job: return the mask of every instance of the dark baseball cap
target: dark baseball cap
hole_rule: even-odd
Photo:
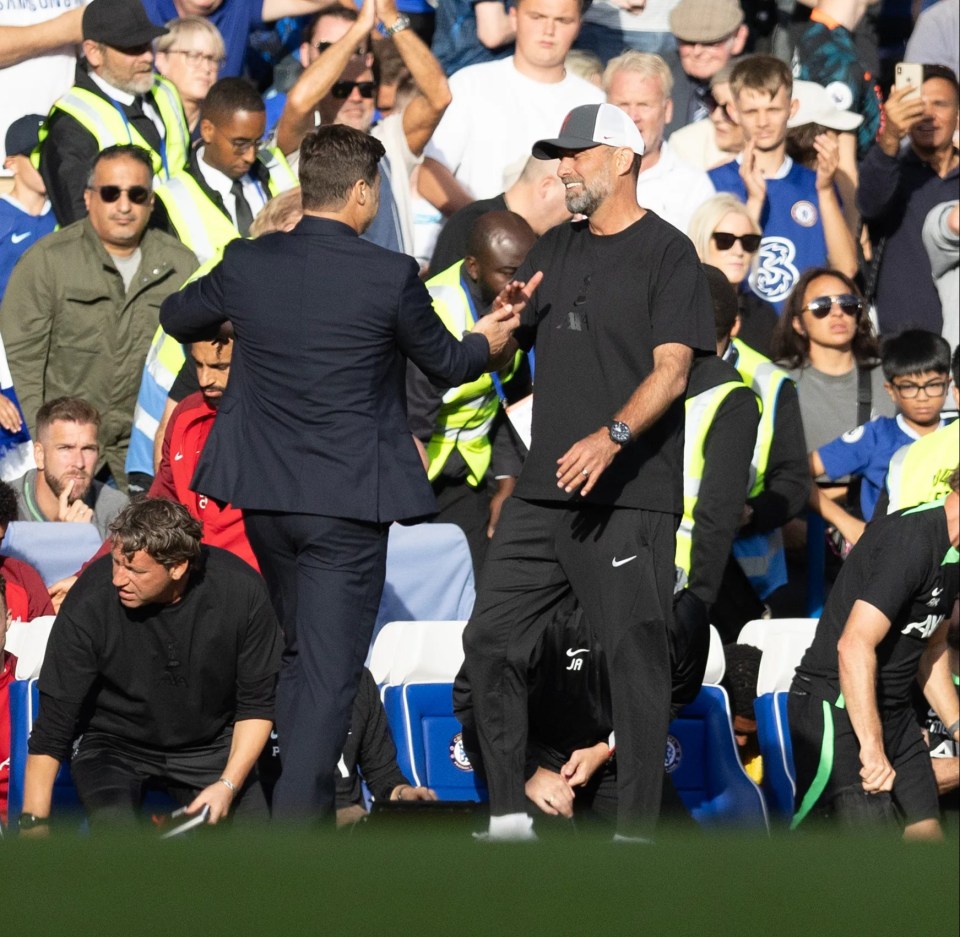
[[[535,158],[547,160],[558,158],[560,150],[582,150],[602,145],[631,148],[635,153],[642,156],[644,152],[644,144],[642,136],[634,123],[625,112],[618,107],[606,103],[579,106],[570,111],[564,121],[557,138],[540,140],[533,144],[532,154]]]
[[[84,40],[100,42],[117,49],[133,48],[142,46],[167,33],[168,29],[164,26],[157,26],[150,21],[142,5],[140,0],[93,0],[85,7],[82,18],[82,32]]]
[[[39,142],[39,131],[45,119],[44,115],[30,114],[21,117],[12,122],[7,130],[5,138],[5,152],[7,156],[30,155]]]

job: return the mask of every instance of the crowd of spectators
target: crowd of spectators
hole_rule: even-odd
[[[556,134],[571,108],[606,101],[625,111],[643,137],[637,201],[691,238],[700,260],[722,272],[737,300],[717,350],[754,392],[761,410],[751,469],[722,583],[710,593],[710,609],[728,641],[748,618],[801,612],[807,571],[802,555],[806,509],[822,514],[840,563],[875,514],[897,504],[903,446],[956,428],[950,372],[960,338],[960,124],[958,0],[802,0],[769,4],[713,0],[443,0],[437,6],[409,0],[82,0],[31,5],[0,2],[0,477],[11,483],[17,506],[1,519],[95,524],[103,538],[128,498],[149,491],[182,502],[212,538],[236,520],[195,491],[169,453],[214,417],[229,365],[232,333],[190,353],[158,330],[161,301],[217,262],[231,240],[293,227],[300,217],[297,171],[301,141],[318,125],[341,124],[375,136],[382,145],[379,211],[363,238],[414,257],[438,307],[455,300],[462,314],[489,305],[540,234],[570,220],[556,161],[530,158],[533,142]],[[477,569],[525,450],[492,416],[505,396],[498,382],[482,444],[469,451],[444,441],[472,393],[445,394],[410,377],[411,431],[418,438],[445,516],[468,530]],[[35,579],[3,566],[9,608],[28,615],[21,579],[38,614]],[[511,402],[536,379],[533,363],[520,354],[508,376]],[[230,536],[220,543],[257,567],[248,544]],[[386,797],[406,780],[387,770]],[[501,457],[501,436],[509,436],[510,457]],[[453,501],[470,500],[469,521]]]

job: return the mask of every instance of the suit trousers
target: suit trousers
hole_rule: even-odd
[[[276,818],[292,820],[334,816],[335,772],[349,729],[351,713],[383,589],[385,574],[388,525],[327,516],[244,510],[245,526],[285,634],[285,647],[277,691],[276,722],[282,769],[273,794],[273,811]]]
[[[465,671],[471,687],[476,728],[487,777],[492,816],[526,812],[528,805],[524,791],[524,768],[527,745],[527,666],[553,609],[571,589],[583,607],[586,619],[607,659],[618,761],[618,832],[648,836],[656,824],[661,800],[665,743],[670,716],[671,674],[668,633],[672,608],[676,515],[643,510],[595,505],[523,501],[515,497],[507,500],[480,579],[474,613],[464,633]]]

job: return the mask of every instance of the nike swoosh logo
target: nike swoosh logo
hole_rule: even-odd
[[[931,592],[931,597],[936,598],[941,595],[943,591],[943,587],[934,587]]]
[[[613,558],[612,562],[612,566],[615,568],[619,567],[636,559],[638,555],[634,555],[620,560]]]
[[[580,649],[567,649],[565,653],[567,656],[572,657],[576,656],[576,655],[589,652],[589,648],[582,648]]]
[[[183,452],[179,452],[174,455],[174,461],[179,461],[183,459]]]
[[[30,236],[30,232],[20,234],[15,234],[11,236],[11,240],[13,244],[18,244]]]

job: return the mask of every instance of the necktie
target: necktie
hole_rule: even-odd
[[[127,110],[128,117],[132,126],[136,129],[152,149],[159,151],[161,146],[161,136],[155,124],[145,113],[142,108],[142,97],[137,96]]]
[[[250,207],[244,196],[242,184],[240,180],[235,180],[231,187],[231,193],[234,197],[235,201],[235,211],[238,230],[243,237],[247,237],[253,220],[253,215]]]

